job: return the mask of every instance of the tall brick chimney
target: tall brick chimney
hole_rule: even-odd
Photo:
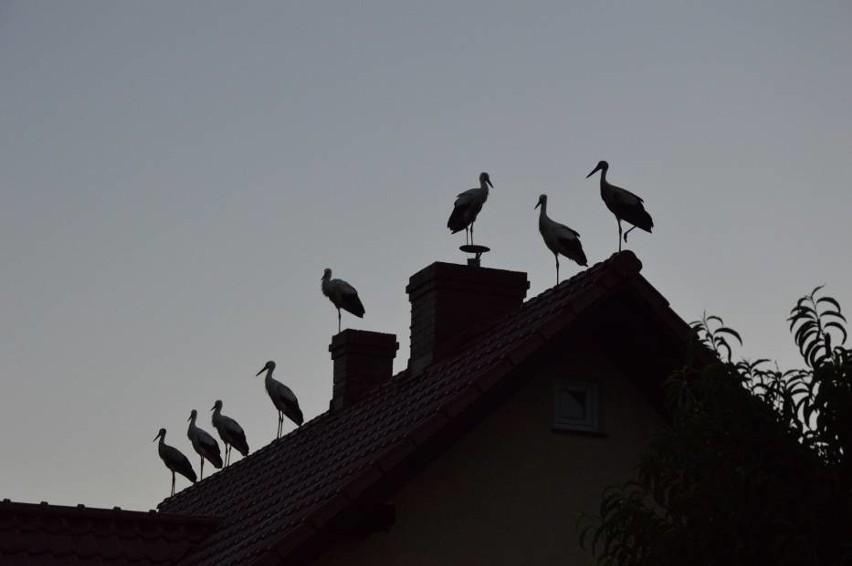
[[[329,407],[333,410],[348,406],[362,398],[367,391],[378,384],[391,379],[393,362],[398,346],[396,335],[366,331],[347,329],[333,337],[329,349],[334,366],[333,373],[333,396]]]
[[[529,285],[526,274],[520,272],[436,262],[423,269],[411,277],[406,288],[411,305],[411,347],[408,367],[412,374],[417,374],[425,367],[448,353],[453,338],[473,325],[494,319],[522,305]]]

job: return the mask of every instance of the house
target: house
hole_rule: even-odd
[[[157,562],[142,556],[134,564],[220,565],[529,564],[590,564],[592,559],[580,549],[575,524],[581,512],[596,512],[605,486],[630,478],[647,441],[665,424],[660,385],[670,372],[684,364],[691,330],[640,272],[642,265],[631,251],[623,251],[524,303],[529,284],[525,273],[436,262],[411,277],[407,289],[411,304],[411,347],[407,369],[392,376],[392,365],[398,346],[395,335],[347,329],[333,338],[330,347],[334,385],[330,409],[282,438],[158,504],[159,513],[113,516],[115,524],[139,520],[138,538],[158,526],[174,536],[183,553]],[[0,556],[3,564],[31,564],[9,561],[12,535],[4,505],[0,503]],[[34,529],[49,530],[46,519]]]

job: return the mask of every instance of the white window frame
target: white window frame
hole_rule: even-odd
[[[559,431],[569,431],[593,433],[602,433],[601,407],[599,388],[599,383],[595,381],[564,379],[556,379],[554,383],[554,412],[553,429]],[[568,411],[562,404],[565,395],[571,393],[582,393],[586,401],[585,414],[583,418],[571,417],[567,415]]]

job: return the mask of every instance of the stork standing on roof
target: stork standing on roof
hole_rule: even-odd
[[[338,315],[338,333],[341,329],[341,308],[362,319],[365,313],[365,309],[358,296],[357,290],[351,285],[345,281],[340,279],[331,279],[332,273],[331,269],[326,268],[321,279],[321,288],[322,292],[334,305],[337,309]]]
[[[197,482],[197,477],[187,457],[177,449],[169,445],[165,444],[166,428],[161,428],[153,441],[159,440],[158,451],[160,457],[166,466],[171,472],[172,476],[171,491],[170,496],[175,495],[175,472],[179,473],[185,477],[193,483]]]
[[[610,184],[606,179],[606,174],[609,167],[607,161],[600,161],[595,168],[585,177],[588,178],[600,169],[600,186],[601,196],[607,207],[617,217],[619,233],[619,244],[618,251],[621,251],[622,230],[621,221],[623,220],[633,225],[622,235],[625,242],[630,231],[637,227],[651,233],[653,226],[653,220],[643,205],[643,199],[627,190]]]
[[[466,244],[473,244],[473,225],[489,194],[489,186],[493,187],[488,172],[482,172],[479,177],[480,187],[470,189],[459,194],[456,199],[454,204],[454,208],[448,220],[447,227],[454,233],[464,229],[466,237]]]
[[[556,272],[557,286],[559,282],[559,253],[582,266],[587,266],[587,259],[585,255],[579,238],[580,234],[572,229],[549,218],[546,213],[547,203],[547,195],[541,194],[535,208],[540,208],[539,219],[539,230],[546,245],[554,255],[556,262]]]
[[[203,468],[204,460],[207,459],[217,469],[222,468],[223,464],[219,446],[216,440],[208,433],[202,429],[196,426],[197,411],[193,408],[188,419],[189,424],[187,431],[187,436],[191,442],[194,449],[200,456],[200,479],[203,479]]]
[[[278,411],[278,421],[277,438],[281,437],[283,425],[283,419],[285,415],[300,427],[303,422],[303,415],[296,397],[290,388],[271,377],[276,366],[275,361],[268,361],[265,365],[256,375],[266,372],[265,381],[265,387],[268,394],[274,405]]]
[[[240,425],[233,419],[220,413],[224,403],[220,400],[216,400],[212,409],[212,424],[217,431],[225,446],[225,466],[229,465],[231,450],[235,446],[243,457],[248,455],[249,450],[244,431]]]

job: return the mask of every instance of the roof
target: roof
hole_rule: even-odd
[[[323,537],[345,533],[346,517],[362,522],[376,510],[369,502],[382,500],[375,495],[400,484],[445,446],[447,439],[462,434],[485,399],[519,372],[512,372],[549,342],[602,303],[616,303],[614,297],[628,295],[633,303],[641,303],[652,315],[655,328],[685,342],[689,327],[671,310],[663,297],[639,274],[642,265],[631,251],[621,252],[540,294],[458,346],[457,353],[438,361],[413,378],[406,371],[380,385],[361,401],[340,410],[327,412],[231,466],[163,501],[158,508],[173,513],[220,516],[221,521],[215,532],[179,565],[269,564],[298,563],[322,546]],[[620,310],[606,317],[625,315]]]
[[[87,508],[81,505],[76,507],[11,502],[7,499],[0,504],[0,562],[8,566],[22,565],[31,566],[78,564],[82,566],[95,565],[114,566],[129,565],[138,566],[174,564],[212,531],[216,523],[215,519],[167,515],[154,512],[139,512],[110,509]]]

